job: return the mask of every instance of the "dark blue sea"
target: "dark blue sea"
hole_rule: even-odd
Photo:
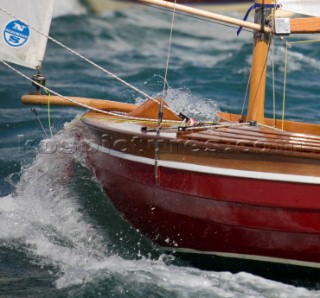
[[[106,197],[99,184],[85,166],[81,150],[66,150],[66,144],[73,144],[73,129],[84,111],[79,108],[63,107],[41,107],[23,106],[19,97],[33,89],[31,83],[0,64],[0,297],[221,297],[320,297],[320,291],[269,280],[243,272],[236,274],[228,272],[205,271],[179,264],[172,256],[163,254],[121,218]],[[143,6],[135,6],[120,10],[107,11],[100,15],[91,14],[74,1],[67,4],[62,1],[52,23],[50,35],[150,95],[159,94],[163,87],[172,15],[166,11]],[[197,119],[211,119],[218,107],[224,111],[240,113],[243,105],[250,68],[252,34],[244,30],[237,38],[235,28],[176,14],[167,82],[170,105]],[[285,102],[285,118],[320,123],[320,43],[294,44],[288,53],[288,65],[284,66],[285,44],[276,39],[274,55],[267,62],[270,71],[275,60],[276,116],[282,118],[284,69],[287,70],[287,92]],[[141,96],[55,44],[49,41],[42,72],[47,76],[47,86],[64,95],[111,99],[131,103],[142,101]],[[267,115],[273,117],[272,75],[268,74]],[[300,37],[288,41],[319,39],[319,36]],[[35,71],[16,67],[30,77]],[[242,19],[243,12],[227,12]],[[49,120],[52,133],[50,137]]]

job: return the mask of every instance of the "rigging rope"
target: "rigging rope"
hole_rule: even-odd
[[[250,68],[250,71],[246,87],[246,89],[243,102],[241,113],[240,117],[241,115],[241,119],[242,118],[244,114],[244,111],[246,104],[248,96],[248,94],[250,83],[252,72],[252,68]]]
[[[172,40],[174,23],[175,18],[176,6],[176,0],[174,2],[174,7],[172,17],[170,33],[169,38],[168,48],[166,65],[165,72],[164,80],[163,85],[163,94],[162,98],[160,102],[159,114],[158,121],[158,129],[159,127],[160,129],[163,118],[164,103],[164,99],[166,96],[167,74],[168,75],[169,64],[171,51]]]
[[[23,77],[34,84],[50,93],[60,97],[81,107],[97,112],[109,115],[117,116],[119,117],[120,116],[127,119],[133,119],[143,121],[151,121],[151,119],[149,118],[134,117],[126,115],[98,109],[78,102],[72,99],[62,95],[57,92],[56,92],[51,89],[36,82],[18,70],[1,59],[0,58],[0,62],[10,69],[14,72]],[[167,120],[163,120],[164,122],[169,123],[181,123],[182,121]]]
[[[170,59],[171,49],[172,41],[173,31],[175,16],[176,8],[175,10],[176,0],[174,2],[173,16],[172,14],[172,17],[171,26],[169,38],[168,49],[166,65],[165,72],[163,87],[163,97],[165,97],[165,92],[167,81],[167,76],[169,67],[169,63]]]
[[[40,119],[38,114],[35,108],[31,108],[31,112],[33,112],[39,123],[41,128],[42,128],[43,131],[46,137],[46,138],[50,138],[49,137],[41,121],[41,119]]]
[[[175,18],[176,4],[176,0],[174,2],[174,7],[172,16],[171,27],[169,38],[168,49],[167,57],[163,87],[163,95],[160,104],[158,118],[158,127],[156,130],[158,135],[160,134],[160,130],[163,120],[164,103],[164,99],[166,95],[167,74],[168,74],[169,65],[171,50],[172,39],[174,22]],[[157,184],[158,182],[159,176],[158,163],[159,155],[158,157],[159,151],[159,143],[157,139],[155,143],[155,148],[154,152],[155,156],[155,162],[154,177]]]
[[[285,111],[286,93],[286,89],[287,73],[287,66],[288,50],[288,46],[286,46],[285,51],[284,71],[284,75],[283,90],[283,95],[282,112],[282,127],[281,125],[282,130],[284,129],[284,125]]]
[[[51,124],[51,119],[50,104],[50,93],[46,92],[48,97],[48,106],[47,104],[48,108],[48,125],[50,133],[51,138],[53,135]]]
[[[272,86],[273,110],[273,116],[274,126],[276,126],[276,102],[275,85],[275,49],[274,38],[272,38]]]
[[[275,47],[274,36],[271,36],[272,42],[271,40],[272,46],[272,88],[273,106],[273,114],[274,128],[276,125],[276,101],[275,84]],[[273,9],[272,16],[273,14],[273,20],[275,20],[276,16],[276,9]]]

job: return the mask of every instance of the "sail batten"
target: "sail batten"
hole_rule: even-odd
[[[47,37],[51,22],[54,4],[54,0],[42,0],[38,1],[32,0],[0,0],[0,58],[3,60],[34,69],[42,63],[44,56],[47,43]]]
[[[320,17],[320,1],[318,0],[277,0],[277,4],[281,5],[281,9],[287,11],[299,14]]]

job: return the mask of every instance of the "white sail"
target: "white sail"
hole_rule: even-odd
[[[35,68],[42,63],[47,43],[47,38],[38,32],[40,32],[46,35],[48,34],[51,22],[54,4],[54,0],[0,0],[0,59],[27,67]]]
[[[278,0],[277,3],[281,5],[281,9],[283,10],[306,15],[320,17],[320,0]]]

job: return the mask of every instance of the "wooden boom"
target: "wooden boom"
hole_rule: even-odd
[[[302,34],[315,33],[319,33],[320,31],[320,18],[316,17],[312,17],[314,18],[301,18],[291,19],[291,33]]]
[[[127,112],[127,113],[131,112],[137,108],[137,106],[133,104],[123,103],[108,100],[94,99],[90,98],[74,97],[68,97],[77,103],[83,104],[96,109],[112,111]],[[21,99],[24,104],[37,105],[46,105],[50,102],[50,105],[71,106],[80,106],[76,104],[58,96],[36,95],[24,95]]]
[[[242,20],[235,18],[226,16],[191,7],[162,0],[139,0],[140,2],[157,5],[157,6],[161,6],[167,8],[173,9],[194,15],[207,18],[212,19],[226,23],[231,24],[250,29],[257,31],[261,31],[261,26],[262,25]],[[272,29],[266,26],[264,28],[264,32],[268,33],[272,33]]]

